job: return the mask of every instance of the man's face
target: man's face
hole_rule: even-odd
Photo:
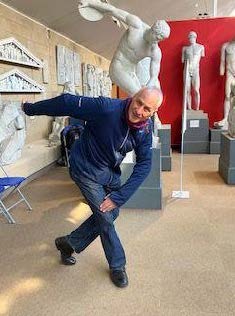
[[[156,112],[160,105],[162,100],[162,95],[158,97],[156,91],[154,91],[144,90],[134,96],[130,104],[128,112],[128,118],[131,123],[137,123],[144,122]]]

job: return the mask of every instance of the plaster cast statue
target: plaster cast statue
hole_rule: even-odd
[[[235,38],[230,42],[228,42],[223,45],[221,49],[220,71],[220,75],[222,76],[226,75],[225,90],[224,111],[224,115],[223,119],[219,121],[214,123],[214,127],[219,128],[221,128],[227,130],[228,126],[228,115],[230,107],[230,103],[231,87],[233,85],[235,85]]]
[[[107,3],[97,0],[80,0],[80,8],[96,9],[96,11],[109,14],[127,25],[127,29],[123,35],[115,52],[110,65],[109,72],[111,80],[122,89],[130,95],[133,95],[141,89],[141,84],[136,72],[136,69],[139,62],[146,57],[150,57],[151,60],[149,70],[150,77],[147,83],[148,86],[156,86],[160,88],[159,77],[160,65],[162,54],[157,42],[169,37],[170,31],[170,26],[163,20],[158,20],[151,26],[143,22],[140,18],[125,11],[117,8]]]
[[[109,75],[108,71],[103,71],[103,79],[102,92],[102,96],[109,97],[111,97],[112,91],[112,82],[109,76]]]
[[[60,144],[61,143],[61,139],[60,136],[61,132],[67,124],[67,117],[55,117],[52,123],[52,131],[50,135],[49,136],[49,147],[56,146]],[[76,95],[75,85],[70,81],[66,81],[64,85],[63,93],[69,93],[75,95]]]
[[[95,93],[95,86],[96,82],[95,77],[95,68],[93,65],[89,64],[87,64],[86,67],[84,65],[84,72],[83,79],[84,77],[83,86],[84,95],[86,96],[93,97]]]
[[[75,95],[77,94],[75,89],[75,85],[70,81],[66,81],[64,84],[63,93],[69,93]]]
[[[20,105],[15,103],[9,103],[5,104],[1,104],[0,109],[0,164],[5,165],[13,163],[21,157],[22,149],[24,145],[26,136],[25,131],[25,120],[23,114],[19,109]]]
[[[61,141],[60,140],[60,134],[64,128],[66,124],[67,118],[68,117],[55,117],[52,123],[52,132],[49,136],[49,147],[55,146],[59,145]]]
[[[230,109],[228,115],[228,133],[230,137],[235,138],[235,84],[231,85],[231,92],[230,105]]]
[[[193,102],[195,110],[199,110],[200,106],[200,90],[199,92],[200,86],[200,59],[205,56],[205,49],[203,45],[196,43],[197,33],[193,31],[188,33],[189,44],[188,46],[184,46],[182,50],[182,63],[184,63],[184,83],[186,90],[187,109],[192,109],[192,99],[191,95],[193,92],[194,98]]]

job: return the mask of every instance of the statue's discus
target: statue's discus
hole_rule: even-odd
[[[78,10],[82,17],[89,21],[98,21],[102,19],[104,15],[104,14],[97,10],[93,8],[89,7],[85,7],[81,5],[78,5]]]

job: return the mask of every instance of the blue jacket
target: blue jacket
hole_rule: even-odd
[[[152,123],[150,118],[148,124],[144,128],[138,129],[130,128],[127,123],[126,118],[126,109],[128,104],[128,100],[112,99],[103,97],[93,98],[63,94],[63,95],[47,100],[37,102],[33,104],[29,103],[24,103],[24,110],[27,115],[69,116],[87,121],[84,131],[79,139],[76,140],[71,150],[70,165],[73,173],[77,174],[81,174],[103,185],[107,185],[113,177],[121,177],[120,165],[127,152],[134,150],[136,155],[136,163],[129,179],[116,191],[112,191],[109,197],[118,206],[124,204],[137,189],[149,173],[151,169],[152,147]]]

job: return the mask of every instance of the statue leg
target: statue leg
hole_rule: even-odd
[[[191,85],[189,84],[187,84],[186,91],[186,95],[187,109],[191,110],[192,109],[191,102],[191,88],[190,90]]]
[[[122,66],[120,62],[116,62],[111,64],[109,70],[110,77],[113,83],[114,83],[131,96],[132,96],[136,93],[141,89],[141,85],[138,78],[135,73],[134,71],[126,69]]]
[[[200,80],[199,73],[198,73],[193,77],[192,81],[192,85],[194,93],[194,100],[195,106],[195,110],[199,110],[200,106],[200,91],[199,93],[200,85]]]
[[[230,106],[230,102],[231,86],[232,82],[233,84],[233,79],[231,75],[228,72],[225,85],[225,92],[224,109],[224,115],[223,119],[219,121],[214,123],[214,127],[219,128],[221,128],[227,130],[228,128],[228,117]]]
[[[185,96],[184,96],[186,103],[186,108],[190,110],[191,110],[191,78],[190,76],[186,76],[185,78],[184,76],[184,90]],[[185,79],[187,78],[188,80]]]

